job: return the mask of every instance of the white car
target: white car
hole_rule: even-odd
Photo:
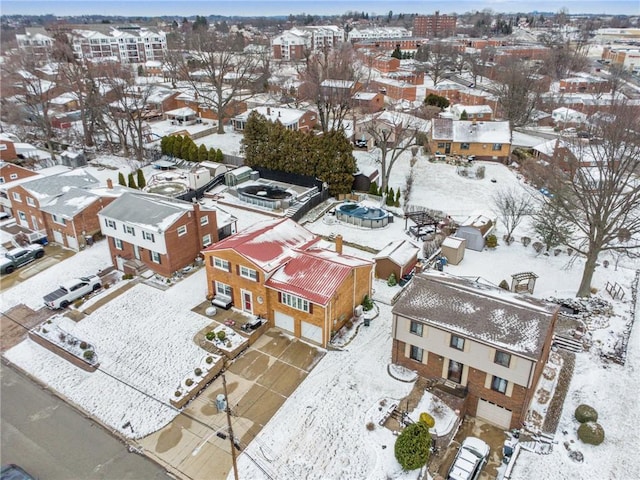
[[[467,437],[463,442],[456,456],[447,476],[447,480],[477,480],[483,467],[486,463],[489,455],[490,449],[487,443],[476,437]]]

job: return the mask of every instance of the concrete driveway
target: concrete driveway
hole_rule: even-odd
[[[40,272],[74,255],[75,251],[67,249],[55,244],[48,244],[45,248],[45,255],[40,259],[34,261],[16,270],[10,274],[0,276],[0,291],[5,290],[31,277],[36,275]]]
[[[243,449],[251,442],[322,357],[325,351],[283,334],[277,329],[270,329],[243,354],[228,365],[225,374],[228,396],[232,413],[232,426],[235,438]],[[226,478],[232,467],[229,439],[220,438],[216,433],[227,435],[227,421],[224,412],[218,412],[215,402],[217,395],[223,392],[222,378],[218,377],[193,400],[171,424],[138,442],[146,454],[180,477],[195,479]]]

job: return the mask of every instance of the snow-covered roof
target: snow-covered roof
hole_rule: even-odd
[[[378,95],[380,95],[378,93],[370,92],[358,92],[354,94],[352,98],[356,100],[368,101],[373,99]]]
[[[87,207],[101,198],[91,191],[77,188],[72,188],[61,195],[52,199],[45,205],[41,205],[41,210],[48,213],[68,219],[72,219],[76,215],[81,212]]]
[[[384,259],[388,259],[397,265],[404,266],[416,258],[420,248],[405,240],[398,240],[391,242],[387,245],[374,256],[374,260]]]
[[[455,142],[480,143],[492,143],[511,144],[511,130],[508,121],[484,122],[462,121],[453,121],[452,124],[453,135],[452,140]]]
[[[536,299],[515,294],[498,287],[482,284],[468,278],[456,277],[439,272],[435,273],[428,272],[416,275],[402,294],[393,308],[393,313],[422,322],[465,337],[536,360],[541,353],[546,339],[551,332],[555,307]]]
[[[80,169],[36,179],[23,183],[22,187],[35,197],[41,201],[53,197],[58,196],[74,188],[85,189],[98,186],[100,182],[95,177]]]
[[[177,221],[186,213],[195,210],[192,203],[155,194],[126,192],[100,211],[99,215],[141,227],[145,229],[163,232]]]
[[[165,112],[166,115],[178,116],[183,117],[192,116],[197,115],[195,111],[189,107],[182,107],[176,109]]]
[[[268,220],[260,222],[248,229],[226,238],[220,241],[204,250],[205,253],[226,250],[232,250],[240,254],[265,271],[270,273],[288,261],[295,255],[294,250],[303,250],[316,242],[320,239],[291,219]]]
[[[249,116],[253,111],[263,116],[268,120],[272,122],[278,121],[285,126],[296,124],[306,112],[304,110],[281,107],[260,106],[242,113],[234,118],[234,120],[247,120]]]
[[[465,239],[451,236],[447,236],[443,241],[441,245],[442,247],[446,247],[450,248],[457,249],[461,246],[460,245],[467,241]]]

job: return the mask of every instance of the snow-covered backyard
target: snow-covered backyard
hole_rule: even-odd
[[[124,435],[140,437],[159,429],[178,413],[167,402],[182,379],[200,363],[204,352],[193,343],[193,336],[210,322],[190,310],[205,299],[206,283],[203,269],[196,271],[164,292],[146,285],[138,284],[79,322],[64,325],[71,334],[95,345],[101,366],[93,375],[78,369],[28,339],[6,353],[6,357]],[[387,371],[391,360],[391,311],[389,289],[376,281],[374,297],[380,312],[369,327],[360,326],[357,335],[339,351],[328,352],[245,451],[273,478],[342,479],[416,479],[418,471],[403,472],[393,456],[394,434],[377,424],[381,402],[398,401],[408,394],[413,384],[393,379]],[[640,437],[634,427],[640,418],[636,397],[640,382],[640,339],[636,325],[632,333],[625,367],[601,360],[600,352],[610,349],[630,317],[632,295],[631,286],[640,263],[622,259],[617,267],[598,267],[592,283],[600,295],[613,303],[614,315],[601,320],[594,332],[592,351],[577,354],[575,372],[566,399],[552,454],[543,456],[527,452],[520,453],[512,478],[621,479],[640,478],[640,463],[632,452]],[[458,176],[454,166],[429,162],[421,156],[415,166],[411,204],[445,212],[460,222],[473,212],[491,210],[492,194],[506,187],[526,188],[534,203],[540,194],[523,183],[516,171],[498,164],[482,163],[486,168],[484,180]],[[533,271],[538,275],[534,297],[573,297],[579,284],[583,261],[566,254],[539,254],[518,242],[508,246],[501,244],[493,251],[466,251],[463,261],[457,266],[447,265],[444,272],[483,279],[496,285],[517,272]],[[41,304],[41,295],[32,293],[52,290],[63,277],[94,273],[110,264],[106,243],[100,242],[2,293],[3,311],[20,302],[37,309]],[[395,239],[411,239],[404,231],[404,220],[399,218],[386,227],[375,231],[329,222],[323,217],[304,225],[313,232],[321,235],[341,234],[347,242],[379,250]],[[594,448],[577,441],[573,412],[579,403],[587,403],[596,408],[607,436],[603,444]],[[390,185],[403,190],[410,167],[410,153],[395,163]],[[269,478],[247,455],[239,454],[240,478]],[[223,208],[237,217],[239,231],[264,217],[226,204]],[[607,281],[620,283],[625,293],[624,301],[613,301],[604,290]],[[584,454],[584,462],[579,464],[570,459],[565,443]],[[372,259],[372,253],[346,246],[344,252]],[[362,165],[375,163],[371,153],[356,152]],[[514,236],[531,235],[531,227],[525,221]],[[416,416],[429,402],[413,410]],[[373,430],[366,429],[369,422],[376,424]],[[503,234],[498,225],[498,239]]]

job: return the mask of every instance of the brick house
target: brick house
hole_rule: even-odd
[[[102,196],[91,189],[99,187],[99,180],[80,169],[60,174],[37,178],[23,182],[8,189],[6,194],[11,202],[11,210],[20,226],[45,234],[49,240],[77,251],[84,246],[88,237],[100,232],[96,213],[112,201],[113,196]]]
[[[286,128],[290,130],[303,131],[311,131],[318,122],[316,111],[296,109],[285,107],[278,107],[262,106],[254,108],[232,118],[231,122],[235,131],[243,131],[251,113],[255,112],[263,116],[268,120],[275,123],[277,120]]]
[[[209,101],[198,96],[197,92],[190,90],[186,90],[174,97],[175,101],[175,109],[182,109],[186,107],[190,108],[193,112],[195,118],[218,121],[218,112]],[[231,118],[247,110],[247,105],[245,101],[230,100],[224,110],[224,120]]]
[[[457,121],[441,118],[433,120],[429,136],[429,145],[432,152],[447,155],[474,156],[479,160],[492,160],[507,164],[510,158],[511,130],[508,121],[487,122],[465,121]]]
[[[261,222],[246,230],[213,245],[203,251],[207,273],[207,287],[214,304],[227,307],[232,304],[242,311],[264,317],[271,325],[299,338],[326,347],[331,338],[331,334],[353,318],[354,310],[362,301],[365,295],[371,295],[373,265],[371,261],[342,254],[342,238],[336,239],[336,251],[318,248],[319,238],[290,219],[278,219]]]
[[[384,95],[380,93],[368,92],[358,92],[352,96],[353,105],[360,110],[367,113],[372,113],[380,111],[384,108]]]
[[[8,192],[9,188],[23,182],[27,179],[40,176],[39,174],[31,170],[9,162],[0,161],[0,211],[7,213],[13,216],[12,204]],[[14,152],[13,141],[7,140]],[[1,146],[3,141],[0,136],[0,153],[3,153]]]
[[[418,372],[423,377],[437,379],[464,398],[462,414],[476,416],[505,429],[521,427],[550,352],[558,308],[534,299],[466,279],[439,273],[422,273],[414,277],[393,308],[393,339],[392,362]]]
[[[173,273],[194,262],[202,249],[218,241],[223,232],[235,231],[235,218],[225,221],[221,228],[218,222],[217,210],[203,207],[197,204],[158,195],[136,192],[130,192],[122,195],[99,213],[100,227],[108,242],[110,254],[114,266],[119,270],[131,273],[147,268],[165,277],[170,277]],[[230,222],[234,225],[231,230],[223,228]]]

